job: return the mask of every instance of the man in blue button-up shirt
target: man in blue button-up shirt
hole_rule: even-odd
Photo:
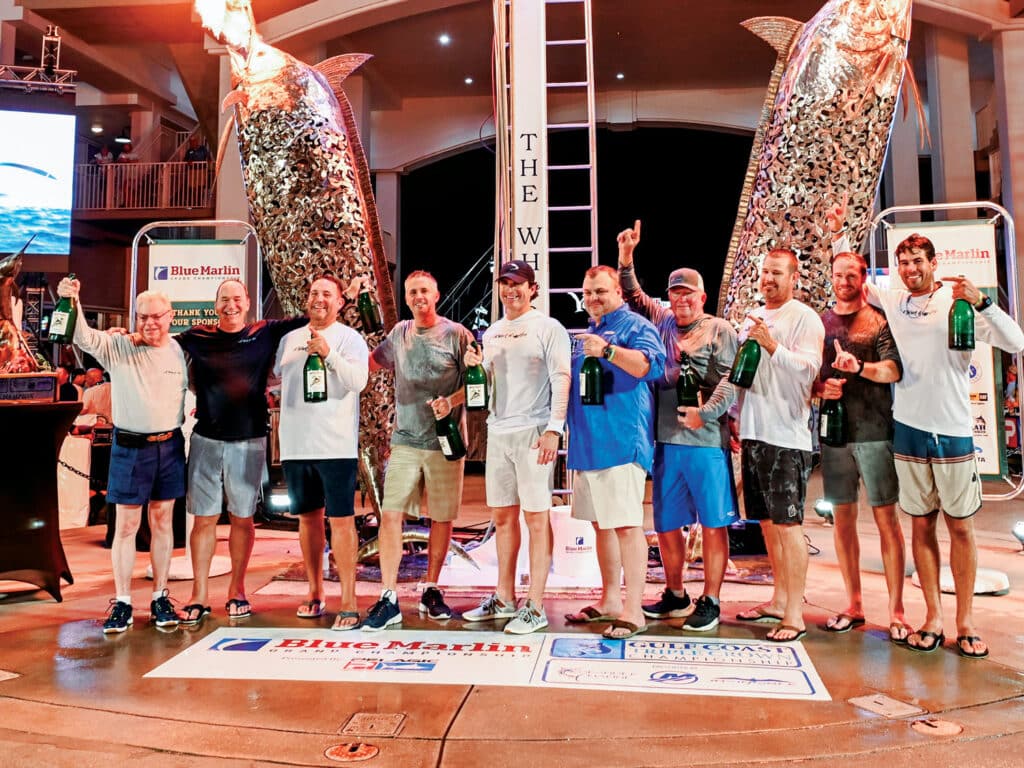
[[[570,435],[567,467],[576,471],[573,498],[573,517],[594,523],[603,590],[600,602],[566,618],[571,622],[612,621],[603,636],[623,640],[647,629],[640,604],[646,577],[647,546],[642,527],[644,489],[653,461],[654,394],[652,384],[664,375],[665,349],[655,326],[625,305],[617,272],[605,265],[588,269],[583,284],[584,304],[591,319],[587,333],[579,335],[574,343],[568,417]],[[603,405],[582,405],[580,390],[580,373],[585,355],[600,358],[603,375]],[[626,595],[623,603],[619,580],[620,567],[625,575]]]

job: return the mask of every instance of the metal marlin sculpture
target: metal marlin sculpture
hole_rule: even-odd
[[[29,346],[21,330],[21,304],[16,280],[21,270],[24,253],[37,235],[32,235],[22,248],[16,253],[0,257],[0,373],[30,373],[40,369],[39,361]]]
[[[762,17],[744,21],[744,26],[773,46],[779,53],[755,138],[735,226],[726,261],[719,302],[720,314],[738,326],[750,310],[762,303],[758,274],[764,257],[772,247],[788,247],[797,253],[800,265],[800,286],[805,301],[820,312],[831,300],[830,239],[825,227],[827,209],[846,200],[849,241],[859,247],[867,232],[905,69],[912,0],[829,0],[807,24],[780,17]]]
[[[225,97],[223,108],[235,107],[234,118],[250,212],[276,292],[286,314],[303,313],[310,283],[322,273],[332,273],[346,282],[360,276],[382,307],[385,330],[367,334],[352,301],[342,309],[345,323],[362,332],[372,350],[398,319],[367,163],[350,104],[341,86],[345,78],[370,57],[361,53],[335,57],[312,67],[263,41],[257,33],[249,0],[197,0],[196,7],[205,28],[227,48],[231,66],[233,90]],[[360,480],[376,512],[380,510],[383,468],[387,458],[394,415],[394,383],[391,371],[374,371],[360,401]],[[218,154],[218,169],[231,131],[225,129]]]

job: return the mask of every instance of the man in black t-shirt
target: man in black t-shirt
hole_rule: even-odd
[[[209,571],[216,544],[216,526],[226,495],[231,525],[229,540],[231,574],[226,609],[230,618],[245,618],[251,613],[244,582],[255,536],[253,519],[265,463],[268,426],[268,408],[265,395],[266,382],[280,341],[287,333],[308,323],[307,317],[245,323],[251,303],[244,283],[230,278],[218,286],[215,308],[219,323],[215,326],[196,326],[175,337],[188,357],[197,400],[197,422],[189,445],[187,510],[195,518],[190,540],[194,579],[190,603],[183,608],[183,625],[199,624],[211,608],[206,605]]]
[[[849,602],[847,608],[827,621],[826,630],[841,634],[865,623],[859,568],[860,551],[856,525],[859,479],[863,481],[879,532],[883,566],[889,594],[889,636],[893,642],[904,643],[910,630],[904,618],[903,589],[905,574],[905,542],[895,508],[898,492],[892,445],[893,428],[891,383],[902,378],[902,363],[884,314],[865,303],[863,289],[868,267],[860,254],[845,252],[835,255],[832,267],[832,281],[837,300],[835,306],[821,315],[825,331],[823,362],[814,393],[824,400],[842,399],[846,412],[846,445],[839,446],[822,445],[822,467],[825,497],[833,506],[835,547]]]

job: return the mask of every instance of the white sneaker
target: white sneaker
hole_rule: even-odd
[[[511,634],[528,634],[544,628],[548,626],[548,620],[542,607],[538,608],[529,598],[522,608],[516,613],[515,618],[506,624],[503,632]]]
[[[503,602],[495,593],[482,599],[478,607],[462,613],[463,620],[472,622],[506,618],[516,616],[516,606],[514,601],[509,603]]]

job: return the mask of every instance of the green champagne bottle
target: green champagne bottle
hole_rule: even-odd
[[[467,369],[465,375],[465,401],[466,409],[473,411],[486,409],[488,405],[488,391],[486,371],[481,363]],[[478,342],[473,342],[472,347],[479,352],[481,347]]]
[[[964,351],[975,349],[975,326],[974,309],[967,300],[961,298],[954,301],[950,309],[948,317],[948,349]]]
[[[820,418],[819,433],[822,443],[832,447],[841,447],[848,442],[847,432],[846,409],[841,399],[829,400],[822,400],[822,404],[819,414]]]
[[[701,407],[700,399],[699,380],[688,355],[680,353],[680,369],[676,387],[677,399],[677,405],[681,407]]]
[[[582,405],[603,405],[604,401],[603,388],[603,370],[599,358],[586,355],[579,373],[579,384],[581,401]]]
[[[304,368],[303,375],[304,401],[312,403],[325,402],[328,398],[327,392],[326,367],[323,359],[319,354],[311,353],[307,358]]]
[[[761,357],[761,348],[755,340],[748,338],[741,346],[737,354],[728,378],[729,382],[736,386],[746,389],[752,385]]]
[[[379,332],[383,329],[383,324],[380,307],[371,294],[368,288],[364,288],[358,295],[357,304],[357,310],[359,314],[363,328],[363,332],[367,334]]]
[[[449,461],[456,461],[466,456],[466,447],[461,435],[458,424],[449,412],[448,416],[436,419],[435,428],[438,441],[445,459]]]
[[[57,303],[51,315],[49,326],[49,342],[68,344],[72,343],[78,315],[78,306],[71,297],[61,297]],[[76,274],[72,273],[68,275],[68,280],[74,280]]]

